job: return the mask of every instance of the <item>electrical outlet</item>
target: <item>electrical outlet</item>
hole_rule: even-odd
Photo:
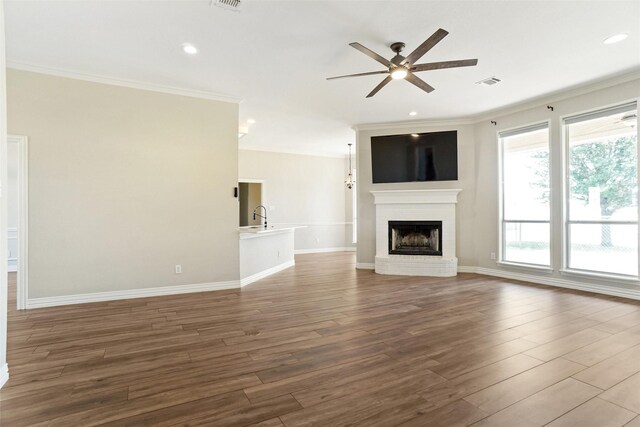
[[[181,265],[175,265],[175,274],[180,274],[182,273],[182,269]]]
[[[496,254],[497,253],[493,252],[489,254],[491,255],[490,256],[491,260],[496,260]]]
[[[318,237],[316,237],[315,241],[317,242],[315,243],[320,243],[320,238]]]

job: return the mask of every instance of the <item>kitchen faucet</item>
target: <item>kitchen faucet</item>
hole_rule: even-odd
[[[267,228],[267,210],[265,206],[261,205],[260,205],[256,207],[253,212],[253,220],[255,220],[257,216],[264,219],[264,227]],[[264,209],[264,216],[255,212],[260,208]]]

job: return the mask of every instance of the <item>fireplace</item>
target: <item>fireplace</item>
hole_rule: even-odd
[[[456,206],[459,189],[424,189],[420,190],[380,190],[372,191],[375,205],[375,272],[381,274],[444,277],[451,277],[457,275],[456,238]]]
[[[388,221],[388,253],[398,255],[415,255],[442,256],[442,221]]]

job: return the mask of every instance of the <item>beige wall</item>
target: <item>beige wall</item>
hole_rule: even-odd
[[[449,189],[458,188],[463,190],[458,195],[456,234],[456,243],[459,265],[468,265],[475,261],[474,239],[473,234],[475,202],[475,158],[474,127],[470,124],[459,124],[452,123],[431,126],[419,125],[410,125],[385,128],[381,126],[373,130],[360,130],[357,135],[358,207],[358,229],[357,262],[363,264],[374,264],[375,252],[375,208],[372,190],[420,189]],[[458,181],[396,183],[390,184],[372,184],[371,153],[371,136],[444,131],[457,130],[458,134]]]
[[[263,204],[274,209],[268,211],[268,221],[270,225],[303,225],[306,227],[295,231],[295,249],[299,251],[326,248],[340,248],[351,246],[351,203],[352,191],[345,188],[344,181],[348,169],[347,159],[249,150],[239,150],[239,175],[241,179],[257,179],[265,181],[264,186],[265,199]]]
[[[559,236],[562,230],[562,219],[561,210],[555,207],[562,205],[563,170],[561,161],[553,160],[562,158],[562,142],[561,125],[562,117],[638,99],[640,95],[640,79],[627,80],[620,84],[613,80],[555,95],[550,101],[532,102],[522,106],[504,109],[470,124],[422,124],[397,126],[385,125],[368,126],[364,126],[357,132],[359,185],[358,196],[359,207],[358,218],[358,263],[373,264],[375,253],[375,208],[370,190],[377,190],[439,188],[461,188],[457,213],[457,246],[459,266],[480,267],[495,271],[524,273],[532,277],[570,280],[588,285],[594,284],[626,289],[638,289],[638,283],[561,274],[562,251],[560,239],[554,238],[552,249],[553,273],[531,269],[502,266],[491,260],[491,252],[498,254],[498,152],[497,133],[503,130],[549,121],[551,129],[552,187],[552,235]],[[459,180],[454,182],[409,183],[395,184],[372,184],[370,141],[371,136],[449,130],[458,129]],[[553,112],[546,107],[550,104],[554,107]],[[493,119],[498,125],[490,124]]]
[[[562,205],[563,172],[561,160],[563,156],[562,149],[562,117],[634,100],[640,96],[640,79],[567,97],[561,100],[549,103],[554,107],[553,112],[547,108],[548,103],[541,103],[536,106],[519,111],[500,113],[490,119],[476,123],[475,127],[476,155],[476,198],[483,201],[477,204],[475,211],[475,266],[508,271],[523,271],[498,265],[490,259],[490,252],[498,253],[498,152],[497,133],[504,130],[546,121],[550,121],[550,129],[552,196],[552,236],[560,236],[562,231],[562,222],[561,209],[556,208]],[[556,238],[552,240],[552,263],[554,270],[553,274],[541,273],[545,277],[555,277],[559,279],[577,278],[561,274],[562,250],[560,239]],[[606,284],[624,288],[637,288],[637,284],[580,277],[576,279],[586,283]],[[490,120],[497,121],[497,126],[491,125]],[[528,270],[527,274],[541,274]]]
[[[234,104],[139,90],[8,69],[8,117],[10,133],[29,136],[29,298],[239,280],[237,223],[238,207],[232,190],[237,184],[237,142],[238,106]],[[175,264],[182,264],[183,275],[174,274]]]

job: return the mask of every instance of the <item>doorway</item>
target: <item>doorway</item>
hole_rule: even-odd
[[[26,136],[8,135],[7,140],[7,191],[8,213],[7,221],[8,231],[8,256],[7,263],[9,275],[9,283],[14,282],[12,275],[16,275],[15,279],[16,287],[16,303],[17,309],[27,309],[28,283],[28,169],[28,140]]]
[[[258,217],[254,219],[253,214],[255,208],[260,205],[265,205],[264,190],[264,180],[246,179],[240,179],[238,185],[239,215],[239,227],[262,225],[262,218]]]

